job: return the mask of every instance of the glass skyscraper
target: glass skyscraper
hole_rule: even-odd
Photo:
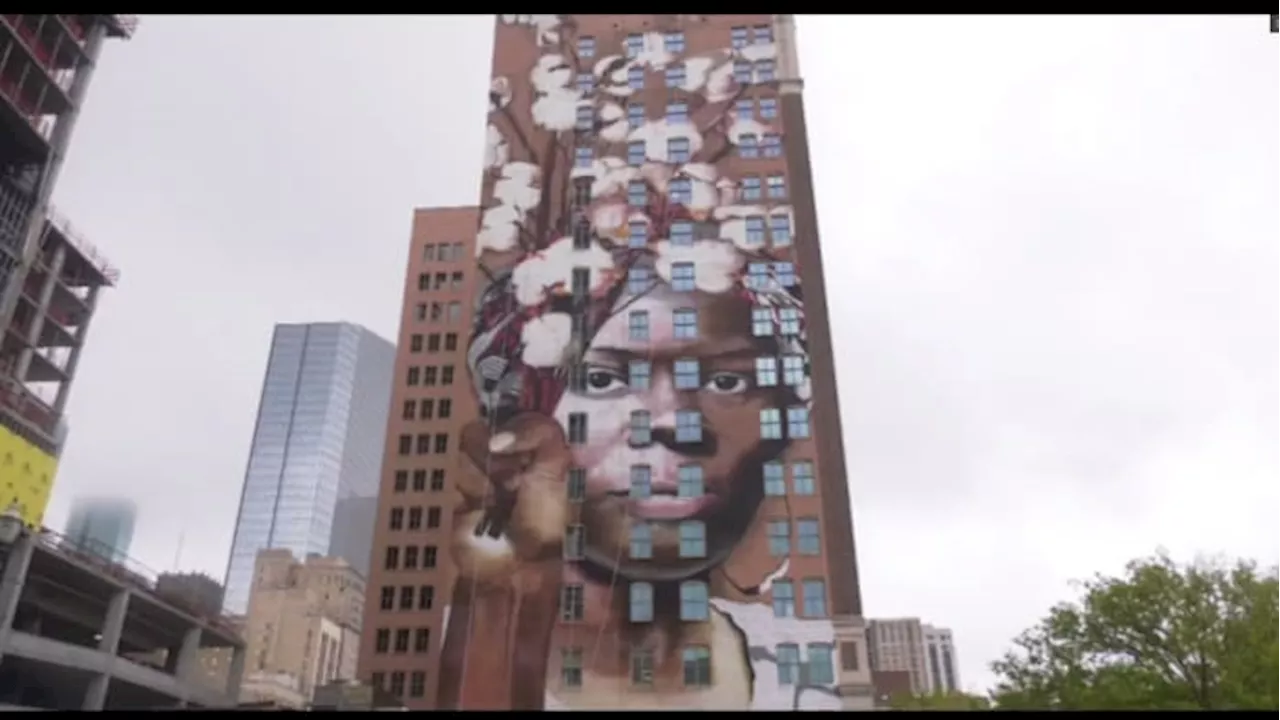
[[[288,548],[300,559],[311,553],[342,557],[367,578],[386,425],[391,395],[395,345],[359,326],[346,323],[277,324],[274,332],[226,575],[225,611],[244,613],[252,583],[256,554],[266,548]]]
[[[136,517],[136,506],[131,500],[119,498],[82,498],[74,501],[64,533],[65,540],[78,549],[118,562],[127,556],[133,535]]]

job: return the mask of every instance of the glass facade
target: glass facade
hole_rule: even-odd
[[[235,613],[245,612],[257,553],[268,548],[288,548],[300,559],[312,553],[342,557],[367,577],[372,532],[357,532],[356,528],[372,527],[391,391],[395,352],[394,345],[363,328],[349,323],[277,324],[274,333],[226,576],[225,611]]]
[[[122,561],[128,554],[134,531],[136,515],[136,506],[132,501],[121,499],[95,498],[76,500],[73,504],[68,522],[63,534],[68,542],[81,551],[95,554],[117,562]]]

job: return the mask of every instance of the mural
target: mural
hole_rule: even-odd
[[[438,707],[538,709],[668,708],[679,709],[834,709],[833,625],[775,609],[771,586],[788,577],[790,539],[780,552],[762,515],[768,467],[779,467],[793,437],[808,437],[810,387],[803,300],[792,258],[791,214],[783,189],[748,187],[724,170],[732,157],[780,158],[778,116],[742,111],[739,99],[766,86],[775,49],[766,31],[714,52],[686,55],[661,33],[647,33],[609,55],[587,46],[570,15],[502,16],[497,44],[528,60],[527,76],[507,75],[499,61],[491,86],[483,214],[476,259],[487,280],[479,295],[467,364],[483,417],[464,432],[462,445],[470,470],[454,522],[455,589],[446,618]]]

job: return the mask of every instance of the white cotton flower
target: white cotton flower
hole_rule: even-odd
[[[722,178],[715,183],[719,200],[718,205],[731,205],[737,201],[739,193],[738,183],[731,179],[727,178]]]
[[[514,248],[518,245],[520,223],[524,220],[524,213],[514,206],[500,204],[485,210],[481,217],[481,226],[476,239],[476,253],[477,257],[486,251],[505,252]]]
[[[691,200],[685,204],[686,209],[696,217],[703,218],[709,215],[719,204],[719,193],[717,186],[718,173],[715,166],[707,163],[690,163],[680,167],[676,175],[688,178],[691,182]]]
[[[539,187],[540,171],[537,166],[526,162],[512,162],[501,166],[501,176],[494,186],[492,195],[497,204],[485,210],[481,217],[481,227],[477,235],[476,250],[477,257],[487,250],[502,252],[510,250],[517,246],[520,226],[525,220],[529,211],[539,204],[541,197],[541,192]]]
[[[761,242],[749,242],[747,235],[747,218],[765,218],[766,210],[763,206],[749,205],[723,205],[714,209],[712,217],[719,222],[718,238],[731,242],[740,249],[747,250],[758,250],[761,246]]]
[[[739,145],[743,135],[752,135],[757,142],[766,133],[771,132],[771,127],[752,118],[745,119],[734,116],[730,120],[727,136],[730,142],[735,145]]]
[[[607,235],[615,238],[624,234],[629,210],[625,202],[609,202],[595,205],[591,211],[591,224],[598,235]]]
[[[589,248],[581,250],[574,248],[572,237],[564,237],[554,242],[545,249],[525,259],[514,268],[511,278],[514,294],[519,303],[526,306],[536,306],[541,304],[553,293],[568,293],[575,268],[585,268],[588,274],[588,291],[594,293],[611,281],[615,271],[612,254],[598,243],[593,242]]]
[[[534,367],[553,367],[561,365],[572,340],[572,317],[566,313],[547,313],[533,318],[526,322],[521,331],[521,340],[523,345],[522,358],[524,364]]]
[[[673,141],[682,140],[686,141],[689,155],[694,155],[703,148],[703,136],[692,123],[670,123],[664,118],[646,121],[638,127],[630,131],[626,138],[626,142],[644,142],[646,160],[662,163],[669,162],[669,150]]]
[[[530,73],[530,80],[536,91],[536,96],[531,109],[535,124],[553,131],[570,130],[576,123],[576,110],[582,94],[571,86],[573,79],[573,70],[562,55],[549,54],[539,57]]]
[[[684,61],[685,73],[685,79],[682,89],[688,92],[699,92],[705,84],[709,73],[713,66],[713,60],[708,57],[702,56],[688,58]]]
[[[665,41],[662,33],[652,32],[643,34],[643,41],[640,51],[632,60],[643,66],[657,70],[662,70],[676,58],[673,54],[665,50]]]
[[[488,168],[495,168],[505,165],[509,158],[509,144],[501,132],[494,124],[490,123],[487,127],[484,166]]]
[[[738,49],[737,53],[740,58],[752,62],[756,62],[762,60],[774,60],[777,56],[777,45],[771,42],[769,43],[754,43]]]
[[[731,60],[727,59],[715,65],[708,71],[706,81],[702,92],[709,102],[722,102],[731,98],[735,95],[737,87],[733,75],[734,68]]]
[[[512,90],[508,78],[502,76],[498,76],[491,79],[490,96],[490,112],[504,108],[510,103],[512,96]]]
[[[664,239],[656,244],[655,272],[669,285],[672,279],[673,265],[677,263],[692,263],[695,269],[694,283],[697,290],[711,294],[725,293],[735,286],[743,264],[743,258],[732,243],[716,240],[699,240],[691,246],[677,246]]]
[[[606,142],[615,143],[624,142],[629,131],[629,126],[624,108],[617,103],[607,102],[601,106],[599,113],[600,127],[597,135]]]
[[[498,17],[503,24],[531,26],[535,29],[537,41],[540,46],[555,45],[559,40],[559,29],[561,22],[559,15],[551,14],[503,14]]]

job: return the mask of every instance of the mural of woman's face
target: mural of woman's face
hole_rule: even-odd
[[[676,293],[663,284],[637,297],[624,295],[597,331],[582,359],[587,373],[584,389],[567,391],[556,408],[556,419],[566,427],[571,413],[584,413],[589,417],[585,443],[573,446],[575,466],[587,469],[587,485],[582,514],[589,559],[634,578],[683,578],[722,561],[731,552],[751,521],[762,496],[761,463],[782,450],[780,443],[760,441],[759,411],[786,401],[777,388],[757,388],[754,376],[755,357],[777,351],[751,333],[749,303],[735,294]],[[706,523],[707,557],[683,560],[678,554],[680,521],[697,519]],[[629,559],[630,529],[634,522],[647,522],[652,530],[652,559]],[[699,442],[679,442],[676,431],[679,411],[700,412],[703,434]],[[700,467],[705,493],[695,497],[677,496],[682,465]],[[650,498],[630,498],[634,467],[648,467],[651,489]],[[649,414],[650,442],[636,442],[632,434],[632,414],[638,410]],[[677,388],[676,362],[695,360],[699,366],[696,390],[687,378]],[[696,337],[677,331],[674,319],[677,310],[697,312]],[[631,316],[647,313],[648,339],[633,336]],[[647,382],[633,379],[632,365],[648,362]]]

